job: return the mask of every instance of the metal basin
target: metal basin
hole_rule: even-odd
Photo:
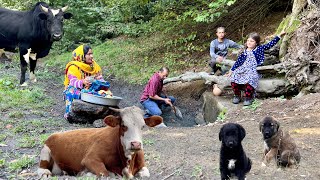
[[[93,94],[83,93],[81,91],[81,100],[83,100],[83,101],[95,104],[110,106],[118,106],[120,101],[122,100],[122,98],[117,96],[113,96],[110,98],[94,95]]]

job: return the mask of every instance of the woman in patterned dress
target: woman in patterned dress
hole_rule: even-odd
[[[245,49],[239,56],[237,60],[227,75],[227,76],[231,76],[231,85],[234,92],[234,97],[232,102],[237,105],[241,100],[241,89],[244,89],[244,106],[251,105],[253,101],[255,90],[258,87],[259,75],[257,71],[257,66],[263,64],[264,60],[264,51],[269,49],[275,45],[285,33],[286,32],[281,32],[281,34],[273,38],[270,42],[266,44],[260,45],[260,36],[256,33],[250,33],[246,43]]]
[[[65,74],[65,79],[64,83],[65,87],[64,93],[64,97],[66,105],[66,108],[64,116],[65,119],[68,120],[71,109],[72,101],[75,99],[80,99],[80,91],[86,87],[90,87],[91,83],[90,77],[94,77],[94,79],[103,79],[102,75],[101,68],[95,61],[93,58],[93,52],[91,47],[87,45],[81,45],[72,52],[72,60],[66,65]]]

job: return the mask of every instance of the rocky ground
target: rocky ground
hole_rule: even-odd
[[[320,179],[319,165],[320,161],[320,156],[318,152],[320,148],[320,122],[319,118],[320,100],[320,94],[311,94],[289,100],[282,98],[275,98],[259,100],[255,110],[251,109],[243,109],[242,104],[230,106],[223,121],[221,121],[203,126],[196,126],[195,120],[201,110],[202,104],[199,91],[188,90],[196,92],[194,96],[182,96],[180,92],[172,93],[180,98],[177,103],[185,117],[185,120],[175,120],[171,113],[164,121],[171,127],[160,129],[155,128],[144,131],[144,141],[146,161],[151,173],[150,179],[220,179],[219,164],[219,152],[221,143],[218,139],[218,134],[222,125],[227,122],[236,122],[241,124],[246,129],[247,134],[243,142],[244,149],[253,162],[252,169],[246,179]],[[279,120],[282,128],[286,131],[289,131],[299,147],[302,158],[299,167],[282,169],[277,168],[274,162],[270,163],[268,167],[261,168],[261,163],[263,148],[263,144],[262,137],[259,131],[258,126],[259,121],[267,115],[272,116]],[[40,119],[47,124],[44,131],[49,134],[58,131],[62,131],[70,129],[91,127],[93,125],[77,125],[67,123],[63,118],[64,105],[61,94],[63,88],[61,83],[57,81],[44,81],[39,79],[39,84],[42,87],[51,86],[44,91],[48,96],[53,97],[54,101],[49,109],[44,109],[45,114],[38,114],[26,115],[22,118],[15,118],[15,121],[20,123],[29,121],[33,119]],[[10,146],[0,146],[1,150],[0,159],[4,158],[7,162],[11,161],[11,154],[31,154],[37,156],[35,163],[22,171],[10,172],[6,167],[0,169],[0,179],[37,179],[34,173],[37,169],[38,157],[40,151],[41,145],[30,148],[20,148],[16,146],[18,137],[15,136],[5,139],[5,143]],[[115,80],[111,80],[113,94],[124,97],[119,107],[124,107],[134,105],[140,106],[138,100],[143,87],[139,85],[130,85]],[[13,108],[6,111],[1,112],[1,125],[4,126],[8,125],[8,114],[13,111],[19,111]],[[1,73],[14,73],[10,67],[1,66]],[[61,177],[58,179],[72,179],[75,177]],[[33,109],[20,110],[30,112],[34,110]],[[5,126],[0,128],[6,133]],[[26,130],[29,125],[25,124]],[[51,122],[54,117],[54,123]]]

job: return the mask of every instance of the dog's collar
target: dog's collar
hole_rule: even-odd
[[[280,150],[281,148],[280,147],[283,136],[283,131],[281,131],[281,132],[278,143],[277,154],[276,155],[278,159],[278,156],[282,155],[280,154]]]

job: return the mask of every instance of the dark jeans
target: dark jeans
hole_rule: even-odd
[[[162,113],[161,108],[161,106],[170,106],[163,101],[159,100],[153,100],[149,98],[148,99],[142,102],[141,103],[143,107],[147,110],[147,115],[146,113],[145,117],[149,117],[155,115],[159,115],[159,117]],[[176,99],[172,96],[168,96],[167,98],[169,98],[171,100],[172,104],[174,103]],[[161,96],[162,98],[166,98],[165,96]]]

